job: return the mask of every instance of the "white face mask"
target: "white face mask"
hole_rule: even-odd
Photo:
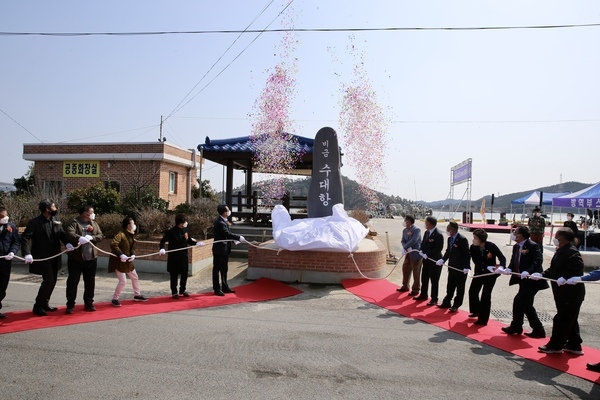
[[[133,232],[135,232],[137,228],[135,224],[131,224],[133,225],[130,225],[130,230]]]
[[[231,216],[231,211],[229,211],[231,210],[227,211],[227,215],[226,213],[227,217]]]
[[[510,239],[513,241],[517,240],[516,239],[516,237],[514,233],[511,233],[510,235]]]
[[[9,220],[9,216],[7,216],[0,219],[0,224],[7,224]]]
[[[183,224],[183,228],[187,228],[188,224],[188,223],[186,220]]]
[[[557,238],[553,238],[552,243],[553,241],[554,246],[558,247],[560,243],[558,239]]]
[[[89,215],[90,220],[93,221],[95,220],[95,214],[93,213]]]
[[[446,235],[450,237],[451,235],[452,237],[452,232],[448,231],[446,231]]]
[[[570,216],[568,216],[567,219],[568,221],[572,221],[572,217]]]
[[[536,217],[539,217],[540,215],[540,213],[536,213],[538,212],[534,213],[535,218]]]
[[[405,227],[407,226],[406,221],[403,221],[402,226]]]

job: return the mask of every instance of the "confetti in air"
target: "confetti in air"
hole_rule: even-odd
[[[281,198],[285,193],[284,180],[284,175],[293,170],[297,161],[302,157],[297,140],[293,134],[294,130],[290,116],[291,103],[296,94],[296,82],[295,78],[296,64],[293,55],[297,41],[295,37],[291,32],[287,31],[282,40],[279,53],[282,60],[269,73],[265,87],[256,101],[254,107],[251,139],[255,148],[254,160],[256,172],[269,173],[268,184],[263,186],[263,201],[265,205],[273,205],[275,200]],[[288,7],[285,14],[283,25],[288,28],[293,27],[292,8]]]
[[[364,53],[360,54],[359,60],[355,64],[353,70],[353,79],[350,84],[342,84],[342,91],[341,108],[339,121],[342,133],[343,147],[348,164],[355,169],[362,193],[367,202],[367,207],[371,209],[375,208],[379,202],[374,188],[385,182],[385,170],[384,166],[387,130],[388,124],[382,108],[378,102],[377,95],[370,81],[364,68]],[[357,58],[355,46],[351,44],[351,54]]]

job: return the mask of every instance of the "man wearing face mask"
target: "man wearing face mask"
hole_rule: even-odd
[[[443,309],[449,308],[451,312],[457,312],[463,302],[467,275],[470,270],[470,253],[468,240],[458,232],[458,224],[453,221],[448,223],[447,229],[448,241],[447,249],[442,258],[437,261],[435,265],[442,266],[446,260],[451,268],[448,269],[447,288],[446,296],[438,307]],[[452,298],[456,292],[454,299]]]
[[[188,250],[182,250],[189,246],[202,246],[203,242],[198,242],[189,235],[187,217],[185,214],[177,214],[175,218],[175,226],[167,231],[161,240],[159,245],[160,249],[159,253],[162,255],[166,254],[165,247],[165,243],[169,242],[169,252],[167,262],[167,270],[170,274],[170,287],[173,299],[179,299],[180,296],[186,297],[190,296],[186,289],[188,274]],[[179,276],[181,277],[179,283],[179,293],[177,290],[177,284]]]
[[[401,244],[402,246],[402,254],[405,258],[403,263],[402,270],[403,275],[402,280],[402,286],[396,291],[403,292],[411,290],[409,294],[411,296],[416,296],[419,294],[421,285],[420,278],[423,260],[417,251],[413,252],[410,250],[420,250],[421,242],[421,232],[419,228],[414,225],[415,220],[413,216],[407,214],[403,224],[405,227],[402,234]],[[413,279],[413,283],[410,290],[409,287],[411,275]]]
[[[20,246],[18,232],[16,225],[9,221],[9,217],[7,211],[4,207],[0,207],[0,311],[2,308],[2,301],[5,297],[10,278],[12,259],[16,253],[18,253]],[[0,313],[0,319],[6,318],[6,314]]]
[[[541,251],[543,254],[543,242],[546,223],[545,219],[541,215],[541,211],[539,207],[535,207],[533,211],[533,217],[529,218],[528,225],[530,233],[530,239],[539,245]]]
[[[83,298],[84,302],[84,310],[92,312],[97,310],[93,304],[94,300],[95,282],[97,267],[98,250],[90,243],[96,244],[103,240],[103,235],[101,230],[95,220],[94,208],[89,205],[85,205],[79,208],[79,216],[71,221],[67,226],[66,232],[67,240],[74,245],[79,245],[81,246],[68,254],[68,277],[66,287],[67,308],[65,314],[73,314],[79,281],[83,274],[84,288]]]
[[[533,273],[530,279],[537,280],[542,277],[553,279],[551,285],[557,311],[553,321],[552,334],[548,343],[538,348],[541,353],[560,353],[564,351],[579,355],[583,355],[578,319],[580,308],[585,296],[585,285],[581,284],[571,285],[565,285],[569,278],[583,276],[584,264],[580,253],[572,243],[574,238],[572,230],[563,227],[556,231],[553,242],[557,249],[551,261],[550,267],[541,273]]]
[[[229,254],[231,250],[231,240],[245,242],[245,238],[240,235],[236,235],[231,232],[228,219],[231,213],[227,205],[221,204],[216,208],[219,216],[214,222],[213,228],[214,236],[214,240],[212,248],[213,258],[213,268],[212,273],[214,294],[218,296],[224,296],[225,293],[236,293],[228,286],[227,279]],[[221,280],[221,285],[219,282],[219,275]]]
[[[61,257],[57,256],[61,251],[61,242],[63,242],[69,252],[75,248],[67,242],[65,232],[60,221],[56,218],[57,208],[52,200],[44,199],[39,204],[40,216],[30,219],[21,237],[21,249],[25,259],[25,263],[29,264],[29,272],[43,277],[33,308],[33,314],[40,316],[46,316],[48,312],[54,312],[58,309],[49,305],[50,298],[56,284],[58,272],[61,266]],[[45,258],[50,258],[44,261],[37,261]]]
[[[564,221],[564,227],[570,228],[573,232],[574,236],[574,242],[575,246],[579,246],[578,232],[579,232],[578,228],[577,223],[573,221],[574,215],[573,213],[567,213],[567,221]]]

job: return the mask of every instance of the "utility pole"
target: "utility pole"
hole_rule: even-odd
[[[162,137],[163,118],[162,114],[161,116],[160,124],[159,135],[159,142],[163,142]]]

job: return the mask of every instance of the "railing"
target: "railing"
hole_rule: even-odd
[[[256,191],[253,191],[252,195],[243,195],[240,190],[232,199],[232,216],[240,219],[250,219],[254,226],[260,223],[266,224],[270,224],[272,207],[262,205],[263,198],[258,196]],[[288,210],[292,219],[306,218],[307,200],[307,196],[291,196],[287,194],[280,199],[276,200]]]

